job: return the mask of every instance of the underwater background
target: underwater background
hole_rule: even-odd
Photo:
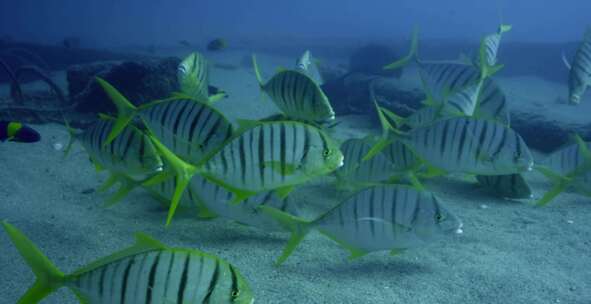
[[[96,260],[131,246],[136,232],[142,232],[171,247],[199,249],[233,265],[245,279],[256,303],[591,303],[591,152],[591,94],[583,91],[591,82],[591,2],[580,0],[552,1],[294,1],[39,1],[0,1],[0,220],[18,227],[63,273],[70,274]],[[235,185],[211,164],[197,174],[233,195],[271,193],[281,198],[293,217],[258,206],[227,214],[214,208],[213,216],[203,216],[202,201],[192,206],[186,193],[170,225],[166,225],[173,191],[155,194],[143,179],[131,179],[131,152],[116,164],[114,149],[101,148],[110,130],[86,139],[81,135],[96,126],[100,112],[116,120],[124,111],[94,78],[104,79],[140,109],[131,126],[154,141],[154,151],[164,163],[151,177],[168,172],[169,183],[177,178],[174,164],[157,145],[161,141],[183,161],[200,169],[209,156],[193,162],[179,154],[162,128],[205,130],[206,123],[189,126],[178,99],[195,101],[211,112],[221,114],[232,126],[232,133],[214,151],[212,159],[233,151],[231,141],[244,142],[251,130],[301,127],[341,147],[333,155],[345,155],[337,165],[304,162],[292,165],[283,158],[260,162],[248,153],[242,160],[243,184],[259,170],[288,177],[315,164],[325,171],[306,171],[297,182],[259,189]],[[0,232],[0,303],[17,303],[36,278],[13,244],[12,234]],[[408,213],[406,199],[367,198],[364,191],[378,187],[434,195],[435,207]],[[382,154],[368,160],[365,156],[385,139],[398,140],[409,150],[395,152],[390,160]],[[293,132],[293,143],[270,139],[249,148],[306,149]],[[79,303],[76,295],[66,287],[50,294],[39,303]],[[170,110],[142,116],[142,105],[172,96]],[[276,264],[291,236],[303,232],[309,233],[281,265]],[[131,191],[107,207],[118,187],[100,191],[112,175]],[[457,88],[470,72],[434,76],[437,70],[467,69],[475,73],[475,82]],[[416,166],[399,169],[396,160],[406,152],[417,158]],[[443,210],[449,213],[453,233],[440,233]],[[429,107],[436,115],[416,124],[410,118]],[[354,199],[370,207],[367,216],[345,205]],[[495,62],[488,62],[488,37],[496,37]],[[364,153],[344,149],[354,139],[364,140]],[[316,98],[333,111],[323,119],[311,119],[320,113]],[[491,118],[484,111],[486,102],[502,104]],[[435,212],[437,223],[419,221],[422,212]],[[244,203],[227,199],[207,203],[228,206]],[[163,116],[160,126],[146,123],[154,114]],[[301,88],[294,78],[304,74],[309,87]],[[339,213],[341,226],[322,220]],[[383,214],[388,203],[402,218]],[[456,98],[460,103],[459,112],[447,108]],[[375,227],[394,234],[375,237]],[[192,189],[192,194],[206,196],[207,188]],[[188,94],[196,86],[206,97]],[[152,303],[178,303],[177,297]],[[114,301],[90,299],[90,303],[119,303]],[[515,155],[534,163],[522,166]],[[310,89],[318,93],[314,100],[307,98]],[[582,87],[582,93],[577,100],[571,96]],[[371,231],[357,228],[370,222]],[[418,41],[415,54],[411,53],[413,40]],[[287,69],[295,76],[280,78]],[[294,99],[303,106],[288,107]],[[253,53],[261,76],[253,67]],[[394,61],[397,68],[383,69]],[[502,182],[492,178],[511,176]],[[210,132],[222,130],[219,123]],[[497,161],[506,152],[511,156]]]

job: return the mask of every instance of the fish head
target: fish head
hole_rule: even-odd
[[[491,174],[507,174],[518,173],[532,170],[534,165],[534,159],[526,144],[520,136],[512,131],[506,137],[514,137],[516,140],[506,140],[503,145],[491,155],[482,160],[489,162],[492,168]]]
[[[236,282],[235,280],[236,285],[233,288],[231,292],[231,303],[242,304],[250,304],[254,303],[254,298],[253,293],[248,284],[246,280],[238,271],[234,266],[230,265],[231,271],[235,276]]]
[[[309,149],[308,153],[304,156],[303,165],[304,173],[308,176],[315,176],[327,174],[343,166],[344,162],[344,156],[337,143],[321,131],[320,131],[323,138],[323,145],[312,145]]]
[[[180,62],[177,68],[177,78],[182,92],[192,96],[199,94],[206,95],[207,92],[201,92],[208,89],[207,84],[202,83],[200,80],[200,76],[207,72],[207,65],[205,60],[201,54],[197,53],[192,53]]]
[[[575,90],[571,90],[571,91],[569,94],[569,103],[571,104],[575,104],[575,105],[580,103],[581,95],[579,92],[575,92]]]
[[[419,210],[413,224],[416,234],[423,240],[434,238],[438,236],[461,233],[463,224],[457,216],[456,216],[445,207],[438,198],[431,194],[432,199],[428,200],[432,203],[428,204],[422,204],[418,207]]]
[[[297,63],[297,67],[303,70],[307,71],[308,67],[311,63],[311,59],[310,52],[309,50],[306,50],[303,54],[298,60]]]

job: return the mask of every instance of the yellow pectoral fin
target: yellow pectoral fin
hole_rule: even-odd
[[[280,161],[268,161],[263,163],[264,168],[265,167],[269,167],[273,170],[279,174],[285,175],[285,176],[294,174],[296,171],[296,167],[295,165],[286,163],[282,166]]]
[[[284,199],[293,191],[294,187],[295,186],[286,186],[288,187],[283,187],[276,190],[275,192],[278,196],[279,198],[283,200]]]

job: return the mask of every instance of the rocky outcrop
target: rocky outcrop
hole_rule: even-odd
[[[360,114],[372,114],[376,111],[370,97],[369,85],[373,83],[375,95],[380,105],[384,106],[403,116],[409,115],[421,106],[421,102],[426,97],[418,88],[406,86],[403,82],[393,78],[386,78],[377,76],[358,73],[351,73],[326,83],[322,88],[331,101],[331,103],[337,115]]]
[[[180,59],[173,57],[161,59],[148,59],[136,61],[114,62],[106,62],[72,66],[67,70],[68,90],[72,102],[77,104],[76,111],[83,112],[95,112],[112,113],[115,108],[100,86],[95,82],[95,77],[101,77],[113,85],[134,104],[139,104],[149,101],[168,97],[170,93],[178,89],[176,72]]]
[[[352,73],[361,73],[369,75],[387,76],[397,78],[401,77],[402,69],[392,70],[383,70],[384,66],[391,63],[395,60],[400,58],[400,54],[394,51],[394,48],[384,44],[369,44],[355,50],[351,55],[349,59],[349,71]]]

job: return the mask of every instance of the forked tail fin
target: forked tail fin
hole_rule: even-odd
[[[96,77],[97,81],[116,106],[118,114],[114,124],[107,138],[104,143],[105,146],[111,143],[124,129],[133,119],[137,113],[137,108],[114,87],[102,78]]]
[[[4,220],[2,226],[25,261],[30,266],[36,277],[36,281],[19,300],[17,304],[34,304],[39,302],[53,292],[62,287],[65,281],[65,276],[22,232]]]
[[[276,266],[282,264],[293,252],[310,230],[311,222],[307,221],[284,212],[272,207],[262,206],[258,208],[260,209],[276,221],[287,230],[291,232],[290,238],[281,255],[276,262]]]
[[[418,47],[418,29],[414,29],[411,40],[411,47],[409,52],[405,57],[383,67],[383,69],[388,70],[397,69],[402,67],[406,65],[412,61],[417,59]]]

